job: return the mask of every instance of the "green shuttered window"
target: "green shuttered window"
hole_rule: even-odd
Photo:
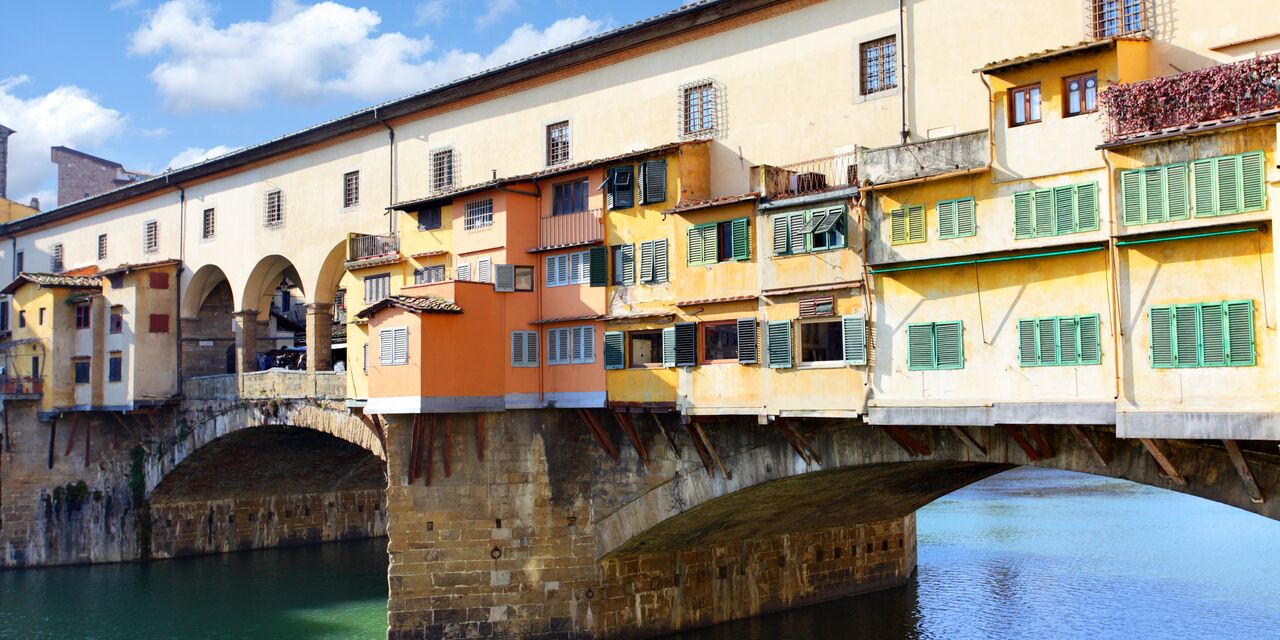
[[[674,329],[674,336],[675,366],[682,367],[688,367],[697,365],[697,323],[692,322],[677,323]]]
[[[665,283],[668,279],[668,243],[666,239],[644,241],[640,245],[640,265],[639,282],[647,284]]]
[[[1014,194],[1015,234],[1016,239],[1063,235],[1099,229],[1099,217],[1097,191],[1097,182],[1089,183],[1025,191]]]
[[[627,166],[609,168],[605,186],[606,203],[608,210],[616,210],[634,207],[635,201],[633,187],[634,168],[628,164]]]
[[[1123,221],[1126,226],[1131,226],[1188,219],[1190,215],[1188,164],[1184,163],[1123,171],[1120,176]]]
[[[608,283],[608,272],[609,250],[607,247],[591,247],[589,250],[589,282],[591,287],[605,287]]]
[[[784,320],[779,321],[767,321],[765,330],[767,366],[771,368],[787,368],[792,366],[792,322]]]
[[[937,205],[938,225],[938,234],[940,239],[951,239],[976,235],[975,202],[972,197],[959,199],[939,201]]]
[[[847,315],[842,317],[843,351],[843,358],[845,363],[851,365],[867,365],[867,358],[866,321],[864,316]]]
[[[848,222],[845,207],[841,205],[832,207],[823,207],[809,210],[776,214],[771,217],[771,236],[774,255],[794,255],[843,248],[847,245]]]
[[[1236,155],[1198,160],[1191,163],[1192,189],[1192,209],[1196,217],[1209,217],[1262,210],[1266,208],[1265,156],[1261,151]]]
[[[614,370],[623,369],[625,365],[624,340],[624,333],[619,331],[605,332],[603,341],[604,361],[604,368],[607,370]]]
[[[908,369],[917,371],[962,369],[964,364],[963,347],[963,324],[959,321],[916,323],[907,325],[908,353]]]
[[[921,242],[926,241],[925,226],[925,210],[923,205],[906,205],[890,212],[891,244],[903,244]]]
[[[689,266],[715,264],[717,261],[717,255],[718,239],[716,222],[692,226],[687,232],[688,242],[687,250],[688,262]]]
[[[666,159],[648,161],[641,163],[637,174],[637,183],[641,205],[660,203],[666,201]]]
[[[1022,367],[1095,365],[1100,364],[1100,315],[1063,316],[1025,319],[1018,320],[1018,361]]]
[[[1153,368],[1238,366],[1250,366],[1256,363],[1253,322],[1253,305],[1251,300],[1153,306],[1149,309],[1150,336],[1150,363]]]
[[[750,220],[744,217],[720,222],[714,222],[695,225],[689,228],[687,234],[687,262],[690,266],[715,264],[722,261],[742,261],[750,259]]]
[[[738,359],[740,364],[753,364],[758,362],[758,352],[757,323],[755,318],[741,318],[736,321],[736,326],[738,346]]]

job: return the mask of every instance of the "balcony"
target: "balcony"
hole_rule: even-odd
[[[347,263],[353,263],[371,261],[383,258],[398,257],[400,244],[398,234],[372,235],[366,235],[356,234],[349,237],[347,245]]]
[[[603,239],[603,209],[593,209],[585,211],[541,217],[539,221],[539,237],[538,246],[530,251],[532,253],[556,249],[600,243]]]
[[[1108,144],[1120,143],[1135,137],[1162,133],[1171,134],[1193,126],[1225,120],[1229,123],[1280,108],[1280,53],[1138,82],[1113,85],[1100,95]]]
[[[780,166],[763,165],[754,167],[751,173],[751,190],[766,199],[773,200],[821,194],[857,187],[857,168],[855,153],[846,153]]]
[[[42,383],[39,378],[29,377],[0,377],[0,400],[32,400],[39,399],[42,393]]]

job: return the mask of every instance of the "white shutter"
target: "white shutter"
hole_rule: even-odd
[[[491,258],[485,258],[478,259],[477,266],[477,282],[491,283],[491,267],[492,263]]]
[[[517,367],[525,366],[526,357],[525,348],[525,338],[522,331],[512,331],[510,339],[510,366]]]
[[[471,265],[468,263],[457,264],[456,271],[456,280],[463,281],[471,281]]]
[[[594,326],[580,326],[571,328],[572,354],[572,363],[577,364],[594,363]]]
[[[547,362],[549,365],[557,363],[558,357],[558,347],[559,343],[557,339],[557,329],[547,329]]]
[[[544,276],[545,286],[549,288],[556,286],[556,264],[557,266],[556,256],[546,256],[544,262]]]
[[[559,354],[560,356],[558,364],[569,364],[572,359],[572,337],[570,328],[562,328],[559,334]]]
[[[381,365],[388,365],[393,364],[394,352],[394,329],[381,329],[379,332],[379,361]]]
[[[577,284],[581,282],[580,275],[582,270],[583,256],[579,251],[568,255],[568,270],[569,272],[566,284]]]
[[[538,339],[539,335],[537,331],[525,331],[525,344],[526,364],[535,368],[538,364]]]
[[[403,327],[394,329],[394,360],[393,364],[405,364],[408,362],[407,327]]]
[[[498,292],[514,292],[515,288],[515,265],[505,264],[494,265],[494,289]]]

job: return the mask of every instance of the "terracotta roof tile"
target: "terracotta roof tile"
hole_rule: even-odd
[[[1100,49],[1113,47],[1117,41],[1123,40],[1138,41],[1145,41],[1149,39],[1142,36],[1119,36],[1095,40],[1083,41],[1033,53],[992,62],[974,71],[976,73],[989,73],[1006,70],[1033,63],[1041,62]]]
[[[723,196],[714,198],[682,202],[673,207],[662,212],[667,214],[676,213],[684,213],[702,210],[732,204],[758,200],[761,194],[754,192],[730,196]]]
[[[0,293],[9,294],[17,290],[25,283],[31,283],[43,287],[96,289],[101,287],[101,278],[97,276],[80,276],[43,273],[31,273],[23,272],[12,282],[3,289]]]
[[[175,259],[165,259],[156,261],[144,263],[123,264],[101,271],[98,275],[107,276],[122,273],[165,266],[174,265],[180,262]]]
[[[535,325],[552,324],[564,322],[598,320],[605,317],[600,314],[584,314],[582,315],[546,318],[534,320],[530,324]]]
[[[745,301],[758,299],[758,294],[745,294],[743,295],[711,298],[677,301],[676,306],[687,306],[720,303]]]
[[[416,313],[430,313],[453,314],[462,313],[462,309],[458,306],[454,302],[438,296],[414,296],[392,295],[368,307],[356,314],[358,318],[370,318],[383,309],[390,307],[394,307],[407,310]]]

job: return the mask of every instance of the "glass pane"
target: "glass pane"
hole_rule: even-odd
[[[1078,114],[1081,110],[1081,84],[1078,79],[1069,81],[1067,85],[1068,97],[1068,114]]]
[[[1096,107],[1097,82],[1095,77],[1086,78],[1085,85],[1085,109],[1088,111],[1094,111]]]
[[[1040,89],[1038,88],[1033,88],[1028,91],[1030,107],[1029,116],[1030,121],[1040,121]]]
[[[736,323],[709,325],[704,326],[704,338],[705,350],[704,357],[705,361],[724,360],[736,360],[738,343]]]
[[[647,332],[643,333],[630,333],[630,367],[640,367],[650,364],[661,364],[662,356],[661,332]]]
[[[1019,124],[1027,122],[1025,106],[1025,91],[1018,91],[1013,93],[1014,113],[1014,122]]]
[[[801,362],[819,362],[840,361],[843,357],[843,342],[840,322],[823,322],[819,323],[807,323],[801,324]]]

